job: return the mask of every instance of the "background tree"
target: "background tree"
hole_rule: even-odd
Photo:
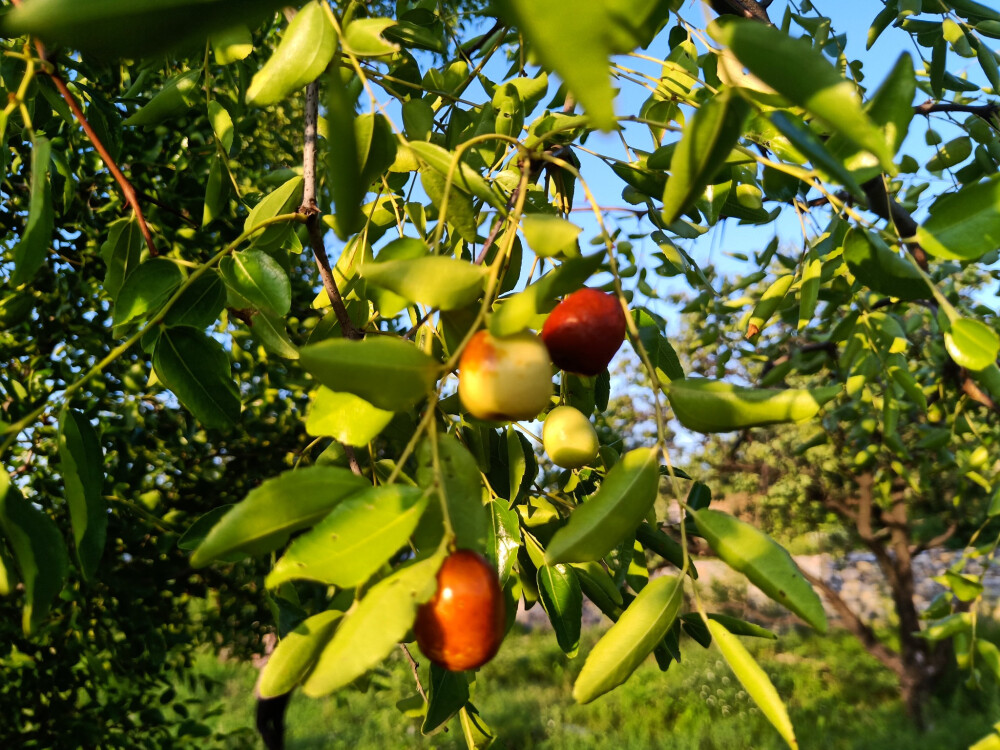
[[[617,623],[588,654],[572,692],[585,703],[620,685],[650,653],[667,670],[683,637],[714,644],[790,746],[795,734],[778,694],[737,638],[764,634],[755,626],[705,611],[688,542],[697,535],[723,560],[819,631],[827,628],[821,600],[779,545],[753,526],[707,506],[708,492],[676,470],[668,418],[707,435],[806,422],[819,431],[801,491],[845,516],[894,582],[901,640],[899,676],[916,714],[938,663],[927,643],[952,638],[961,663],[978,670],[1000,666],[1000,654],[975,634],[980,582],[956,568],[942,572],[952,589],[918,639],[907,556],[947,532],[968,545],[966,559],[994,555],[981,513],[993,514],[999,336],[982,288],[1000,247],[997,110],[999,13],[968,0],[887,3],[871,24],[869,48],[892,23],[917,43],[875,86],[813,4],[711,3],[725,18],[701,24],[676,0],[562,3],[304,3],[297,12],[275,1],[21,0],[3,14],[1,157],[3,168],[3,344],[0,521],[3,606],[22,608],[22,635],[4,663],[14,670],[31,649],[59,679],[35,683],[38,706],[69,706],[107,742],[125,745],[135,724],[162,743],[196,731],[163,684],[187,660],[181,640],[256,648],[244,626],[267,603],[281,642],[261,676],[260,696],[325,695],[359,682],[409,636],[419,606],[435,595],[437,570],[456,548],[484,553],[495,567],[511,624],[516,601],[543,606],[568,657],[577,655],[583,595]],[[648,378],[654,434],[613,434],[583,467],[539,474],[531,418],[568,403],[590,418],[607,410],[613,384],[583,332],[583,364],[533,337],[554,306],[585,284],[608,291],[627,314],[627,337]],[[487,743],[491,733],[468,698],[475,673],[413,668],[428,733],[458,714],[470,747]],[[722,278],[697,263],[697,238],[735,223],[800,234],[792,254],[767,236]],[[136,703],[99,721],[117,667],[174,713],[141,713]],[[679,282],[690,289],[683,340],[693,341],[687,374],[667,338],[666,303]],[[53,726],[21,707],[19,732],[51,745]],[[645,549],[679,569],[652,581],[634,572]],[[661,478],[680,501],[677,526],[655,509]],[[932,157],[905,139],[925,116],[942,125],[925,133]],[[762,464],[746,437],[728,448],[732,462]],[[279,744],[281,702],[260,704]],[[549,355],[564,368],[549,400]],[[513,356],[493,380],[491,350]],[[142,637],[143,659],[115,644]],[[144,595],[123,613],[139,575]],[[95,632],[78,629],[78,612],[89,613]],[[64,668],[75,653],[88,669]],[[211,589],[213,605],[192,607]],[[605,205],[620,187],[623,206]]]

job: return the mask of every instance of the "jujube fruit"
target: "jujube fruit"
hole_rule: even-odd
[[[562,370],[588,376],[597,375],[605,369],[624,341],[626,330],[625,314],[617,298],[613,295],[589,288],[583,288],[569,295],[555,307],[546,320],[541,335],[552,361]]]
[[[528,331],[505,337],[494,337],[485,329],[475,334],[464,349],[459,364],[459,397],[466,410],[474,417],[485,420],[507,421],[534,419],[549,403],[553,392],[552,381],[552,367],[546,347],[536,335]]]
[[[546,417],[543,427],[543,446],[550,459],[558,466],[569,469],[579,468],[588,464],[597,457],[600,446],[596,431],[588,418],[579,410],[570,406],[559,406],[552,410]]]
[[[460,671],[478,668],[490,660],[497,652],[505,634],[506,622],[505,600],[494,568],[478,553],[468,550],[458,550],[447,557],[437,574],[437,589],[433,598],[419,607],[414,628],[417,644],[424,655],[440,667],[452,671]]]

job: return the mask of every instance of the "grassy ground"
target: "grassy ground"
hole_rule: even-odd
[[[749,701],[714,649],[704,650],[689,641],[681,664],[674,664],[664,675],[650,658],[625,685],[587,706],[576,706],[571,697],[572,681],[600,632],[586,633],[580,657],[568,661],[559,651],[551,634],[511,633],[496,659],[480,671],[473,698],[480,712],[500,737],[494,748],[564,750],[640,750],[761,750],[785,747],[779,737]],[[973,693],[960,689],[930,708],[930,729],[924,734],[912,727],[901,710],[893,677],[842,632],[827,638],[786,634],[779,642],[747,641],[786,701],[802,747],[829,750],[963,750],[988,732],[1000,715],[1000,697],[994,688]],[[288,711],[288,750],[331,748],[371,749],[399,748],[465,748],[460,729],[454,719],[448,732],[422,738],[417,720],[403,716],[394,703],[415,694],[411,672],[402,659],[395,656],[367,693],[345,692],[325,700],[312,700],[296,693]],[[204,675],[218,680],[221,687],[204,698],[220,700],[222,710],[213,721],[218,732],[252,726],[253,704],[249,697],[257,673],[247,665],[219,662],[207,655],[199,663]],[[246,747],[246,734],[233,745]]]

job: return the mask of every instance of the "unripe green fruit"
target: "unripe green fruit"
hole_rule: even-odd
[[[596,430],[584,414],[571,406],[559,406],[551,411],[546,418],[543,427],[543,447],[555,465],[568,469],[579,468],[588,464],[596,458],[600,447]]]

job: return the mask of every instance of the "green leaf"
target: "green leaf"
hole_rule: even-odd
[[[354,103],[348,93],[339,70],[334,70],[326,79],[326,116],[328,128],[327,141],[327,181],[336,212],[333,228],[340,240],[345,240],[358,229],[362,219],[361,204],[365,189],[361,174],[362,159],[359,155],[356,135]]]
[[[667,382],[671,380],[684,378],[684,373],[676,353],[669,341],[653,326],[644,326],[639,329],[639,338],[661,382]]]
[[[888,146],[882,133],[863,110],[860,98],[854,84],[844,79],[822,54],[806,40],[792,38],[777,28],[754,21],[727,17],[725,21],[716,20],[709,25],[708,31],[713,38],[731,49],[741,63],[754,74],[789,100],[822,120],[849,142],[874,154],[887,172],[894,173],[893,152]]]
[[[229,355],[218,341],[191,327],[182,326],[163,329],[157,342],[153,357],[153,367],[161,383],[173,392],[178,399],[205,427],[230,428],[239,418],[241,407],[240,394],[232,378]]]
[[[291,178],[266,196],[251,210],[244,224],[244,232],[248,232],[266,220],[281,215],[296,211],[301,202],[304,189],[304,180],[300,175]],[[250,241],[251,245],[266,251],[278,248],[285,242],[292,230],[292,222],[271,225],[253,235]]]
[[[106,241],[101,248],[101,255],[107,267],[103,287],[112,300],[116,299],[124,281],[132,271],[139,266],[143,247],[143,239],[135,215],[113,222]]]
[[[322,518],[347,497],[369,486],[367,481],[346,469],[326,466],[311,466],[282,474],[266,481],[250,492],[244,500],[237,504],[216,524],[191,556],[191,566],[200,567],[228,553],[250,549],[261,552],[277,549],[283,545],[292,532],[310,526]]]
[[[276,103],[315,80],[326,68],[333,58],[337,45],[337,34],[321,2],[315,0],[302,7],[286,28],[276,50],[261,69],[255,74],[246,93],[246,101],[248,105],[261,107]]]
[[[671,381],[663,387],[676,418],[688,429],[703,433],[724,432],[772,424],[807,421],[813,418],[824,404],[838,396],[843,391],[839,385],[810,390],[806,389],[755,389],[739,387],[722,381],[698,378]]]
[[[134,0],[124,2],[118,0],[33,0],[14,10],[4,19],[3,29],[6,36],[29,34],[49,43],[57,43],[101,57],[121,57],[134,59],[156,55],[190,41],[202,40],[211,32],[226,29],[241,21],[252,23],[262,18],[264,14],[284,4],[278,0]]]
[[[203,329],[215,323],[225,306],[226,298],[226,287],[216,270],[209,270],[190,285],[173,304],[164,318],[164,324],[168,326],[188,326],[199,329]]]
[[[737,678],[760,709],[793,750],[797,750],[798,746],[792,725],[783,702],[764,670],[759,666],[735,635],[731,634],[722,623],[710,619],[707,623],[710,633],[723,656]]]
[[[975,260],[987,253],[1000,248],[1000,175],[994,175],[982,182],[966,186],[956,192],[949,192],[938,198],[930,207],[930,216],[918,229],[916,237],[922,248],[935,257],[956,260]]]
[[[757,528],[721,511],[702,509],[691,513],[699,532],[706,540],[722,561],[738,572],[742,573],[768,596],[798,615],[817,630],[826,633],[827,621],[821,600],[804,577],[786,550]]]
[[[251,31],[246,25],[238,24],[211,34],[210,41],[213,51],[214,58],[217,65],[227,65],[245,59],[253,50],[253,41]]]
[[[444,310],[461,308],[474,302],[482,292],[487,269],[462,260],[434,255],[427,255],[417,258],[370,262],[363,265],[362,274],[369,282],[394,292],[409,301]]]
[[[580,584],[572,567],[565,565],[545,565],[538,569],[537,582],[539,598],[555,632],[558,644],[564,653],[571,658],[575,657],[579,651],[582,610],[582,593]]]
[[[674,222],[695,199],[699,197],[725,163],[731,151],[737,144],[750,109],[750,104],[732,89],[727,89],[703,104],[688,123],[674,152],[670,165],[670,175],[663,193],[662,218],[666,224]]]
[[[329,436],[341,443],[356,447],[364,447],[387,426],[393,417],[393,412],[377,408],[361,398],[351,393],[335,392],[321,386],[312,395],[311,404],[305,427],[307,433],[313,436]]]
[[[202,218],[202,227],[206,227],[222,214],[228,205],[229,189],[229,180],[226,174],[222,157],[216,155],[212,160],[209,171],[209,175],[206,187]]]
[[[931,292],[926,282],[917,269],[908,261],[900,257],[876,236],[861,228],[851,228],[845,238],[843,255],[851,272],[860,282],[874,291],[904,300],[912,300],[931,297]]]
[[[113,309],[112,322],[115,328],[147,316],[159,310],[184,280],[184,276],[178,265],[167,259],[155,258],[139,265],[125,280],[119,292]]]
[[[556,297],[575,291],[599,268],[604,257],[600,252],[590,256],[568,259],[520,292],[507,299],[489,318],[489,328],[492,335],[501,337],[515,334],[529,326],[537,316],[550,310]]]
[[[400,485],[385,485],[358,492],[341,502],[321,521],[310,530],[295,539],[266,578],[266,585],[273,589],[285,581],[302,579],[317,581],[345,588],[352,588],[365,582],[405,543],[415,529],[427,503],[427,493],[417,488]]]
[[[444,725],[468,703],[470,695],[468,679],[465,672],[452,672],[432,663],[430,667],[430,673],[428,703],[425,717],[421,727],[421,733],[427,735]]]
[[[510,575],[520,544],[519,518],[516,510],[496,500],[488,502],[489,522],[485,547],[487,556],[498,571],[500,586],[504,588]],[[1000,508],[996,513],[1000,516]]]
[[[510,496],[511,506],[515,505],[522,496],[522,486],[528,465],[526,459],[526,453],[518,431],[511,425],[506,431],[506,443],[508,474],[508,485],[510,489]]]
[[[260,342],[267,351],[275,355],[286,359],[295,360],[299,358],[298,350],[289,338],[284,317],[278,316],[271,311],[263,310],[253,316],[251,330],[254,338]]]
[[[11,487],[8,474],[0,472],[0,529],[5,537],[16,560],[25,592],[22,625],[25,635],[29,636],[36,632],[44,620],[52,603],[63,587],[68,569],[68,557],[61,533],[55,523],[44,513],[35,509],[33,505],[22,497],[16,487]]]
[[[735,635],[764,638],[770,640],[777,640],[777,635],[771,631],[757,625],[730,616],[712,613],[708,613],[708,618],[719,623],[731,633]],[[689,624],[704,626],[704,622],[698,613],[691,613],[680,616],[686,628]]]
[[[49,172],[51,148],[51,142],[43,136],[36,134],[33,139],[33,147],[31,153],[31,177],[28,218],[24,231],[13,250],[14,270],[10,278],[10,284],[15,287],[31,281],[37,272],[45,262],[52,239],[54,220]]]
[[[939,171],[953,167],[966,160],[972,153],[972,140],[967,136],[960,136],[939,147],[935,154],[927,163],[926,167],[928,171]]]
[[[618,620],[593,648],[576,680],[573,690],[574,698],[580,703],[588,703],[625,682],[634,671],[663,639],[675,622],[683,597],[681,577],[661,576],[650,581],[624,611]]]
[[[448,192],[447,205],[444,201],[446,190],[446,178],[432,169],[425,168],[420,170],[420,177],[421,185],[433,204],[439,211],[444,208],[444,220],[456,234],[469,243],[474,243],[478,241],[478,219],[471,195],[458,190],[453,189]]]
[[[443,499],[455,536],[455,544],[458,548],[479,551],[485,550],[487,534],[487,515],[482,500],[482,480],[474,457],[458,440],[448,435],[441,435],[437,441],[439,476],[434,468],[433,447],[428,439],[418,447],[418,465],[416,478],[419,485],[440,495],[432,500],[432,504],[425,516],[424,522],[439,524],[439,530],[433,538],[436,545],[440,540],[443,532],[440,500]]]
[[[1000,350],[1000,336],[982,321],[966,318],[959,318],[950,322],[951,329],[944,334],[945,345],[951,358],[960,366],[973,371],[983,370],[990,365],[994,364]]]
[[[440,367],[437,362],[410,343],[393,337],[380,336],[358,341],[342,339],[330,339],[303,348],[300,352],[302,365],[319,382],[332,390],[353,393],[379,408],[391,411],[401,411],[410,407],[428,395],[439,375]]]
[[[233,253],[220,262],[219,269],[227,283],[239,294],[260,309],[272,312],[280,316],[287,315],[291,305],[291,285],[287,274],[280,264],[268,254],[259,249],[253,248]]]
[[[638,528],[636,537],[643,547],[661,557],[679,569],[683,568],[684,562],[684,555],[682,546],[671,537],[658,528],[647,523],[641,523]],[[697,571],[689,559],[688,574],[695,580],[698,576]],[[695,487],[699,486],[696,482]]]
[[[502,213],[506,213],[506,200],[500,196],[478,172],[462,161],[452,174],[452,187],[479,198],[498,210]],[[418,159],[446,178],[451,168],[453,160],[453,154],[440,146],[426,142],[412,141],[407,144]]]
[[[598,492],[573,511],[566,525],[556,532],[546,550],[545,560],[548,565],[565,562],[581,562],[600,559],[635,531],[652,506],[657,496],[659,482],[658,455],[655,449],[640,448],[628,452],[611,468],[601,485]]]
[[[571,566],[574,570],[583,591],[604,613],[621,607],[624,602],[622,594],[609,573],[599,561],[589,561],[584,563],[572,563]]]
[[[362,187],[367,189],[374,181],[378,181],[395,160],[398,147],[398,141],[390,123],[384,115],[375,113],[363,113],[354,119],[354,130]],[[380,184],[377,190],[381,190]]]
[[[351,21],[344,30],[344,45],[355,55],[361,57],[376,57],[395,53],[400,49],[398,45],[388,41],[383,36],[383,32],[390,27],[396,25],[396,21],[388,18],[359,18]]]
[[[318,658],[321,651],[329,642],[344,613],[334,610],[329,610],[308,618],[280,640],[261,672],[257,685],[257,691],[262,698],[271,698],[288,693],[306,677]]]
[[[417,607],[431,598],[436,590],[436,573],[443,560],[439,554],[399,570],[370,589],[362,600],[344,618],[333,639],[321,654],[315,668],[304,683],[303,692],[313,698],[326,695],[352,682],[387,657],[411,627],[415,619]]]
[[[559,75],[598,128],[607,131],[614,129],[613,93],[608,68],[610,55],[627,53],[647,43],[667,16],[670,4],[654,0],[623,0],[611,4],[597,0],[579,0],[569,9],[560,3],[539,3],[528,0],[503,0],[500,4],[501,13],[510,24],[518,27],[545,68]]]
[[[178,540],[177,547],[182,550],[193,551],[202,543],[211,530],[234,506],[233,504],[227,504],[218,507],[204,514],[191,524]],[[238,553],[232,561],[242,559],[243,553]]]
[[[820,138],[796,118],[783,111],[775,110],[768,114],[769,119],[794,147],[810,160],[814,166],[824,171],[832,178],[849,190],[854,195],[861,198],[864,194],[863,190],[842,160],[833,155]]]
[[[575,244],[578,236],[582,232],[581,228],[560,217],[548,214],[525,214],[522,219],[521,228],[528,245],[538,257],[553,257],[561,254],[569,256],[578,255],[579,251]]]
[[[914,116],[913,100],[916,92],[916,80],[911,55],[902,53],[890,73],[865,106],[865,110],[872,121],[881,131],[890,151],[895,154],[899,151]],[[854,178],[860,183],[881,175],[881,168],[877,158],[869,152],[851,145],[842,134],[836,133],[828,141],[827,148],[835,157],[836,163],[841,164],[853,173]]]
[[[126,127],[153,127],[168,119],[182,115],[193,107],[199,92],[198,83],[202,72],[200,68],[173,77],[146,104],[121,123]]]
[[[209,120],[212,125],[213,131],[224,152],[228,155],[231,149],[234,137],[234,126],[231,116],[226,108],[216,100],[211,100],[208,105],[208,112]]]
[[[73,532],[77,558],[84,579],[92,580],[104,550],[108,518],[107,507],[103,494],[104,472],[104,457],[96,433],[88,420],[80,413],[66,409],[60,417],[59,448],[60,469],[63,479]]]

